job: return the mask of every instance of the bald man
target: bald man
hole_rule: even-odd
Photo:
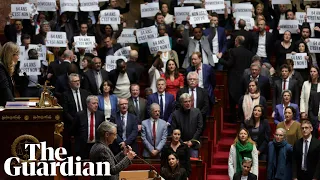
[[[58,76],[67,74],[69,67],[73,62],[75,58],[73,51],[69,50],[65,50],[63,54],[63,58],[64,58],[63,62],[58,66],[58,70],[56,75],[58,78]]]
[[[138,58],[138,52],[135,50],[131,50],[130,53],[129,60],[128,58],[127,64],[127,68],[134,69],[135,69],[136,72],[139,79],[140,79],[141,75],[145,70],[145,68],[137,62]]]

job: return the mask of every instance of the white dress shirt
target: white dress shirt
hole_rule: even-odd
[[[93,113],[93,123],[91,126],[91,111],[90,113],[89,109],[87,109],[88,125],[88,136],[87,143],[95,143],[95,130],[96,132],[95,125],[95,113]],[[93,126],[93,137],[94,137],[92,141],[90,141],[90,127]]]
[[[150,116],[151,124],[151,134],[153,138],[153,125],[155,122],[155,130],[157,133],[158,120],[156,120],[151,117]]]
[[[126,112],[125,114],[121,114],[120,112],[120,120],[122,120],[123,126],[122,127],[123,131],[122,136],[123,141],[127,140],[126,139],[126,131],[127,121],[127,117],[128,113]],[[123,116],[123,120],[122,118]]]
[[[212,53],[215,54],[219,53],[219,46],[218,35],[217,26],[216,28],[216,32],[215,36],[212,40],[212,43],[213,49]]]
[[[281,89],[284,90],[288,90],[289,82],[289,78],[288,78],[284,80],[283,80],[281,85],[282,85]],[[285,89],[283,89],[284,87],[284,82],[285,84]]]
[[[201,51],[202,57],[202,62],[205,64],[209,64],[207,55],[204,50],[204,47],[200,47],[202,48],[202,53]],[[194,51],[195,52],[199,52],[200,51],[199,42],[200,41],[201,43],[201,39],[198,41],[197,39],[196,43],[196,47]]]
[[[77,110],[77,112],[82,111],[83,107],[82,108],[81,98],[80,91],[78,88],[77,93],[75,92],[77,91],[72,89],[72,93],[74,98]],[[77,100],[77,95],[79,100],[80,106],[81,109],[77,108],[79,107]]]
[[[266,48],[266,33],[265,31],[263,35],[262,36],[259,32],[258,47],[256,56],[257,55],[260,57],[267,57]]]
[[[309,141],[308,142],[307,147],[308,145],[308,152],[309,150],[310,144],[312,136],[311,134],[308,139],[303,139],[303,144],[302,148],[303,152],[302,157],[301,169],[303,169],[304,165],[304,160],[305,148],[305,144],[306,144],[305,140]]]
[[[202,64],[201,62],[200,69],[199,70],[195,69],[195,70],[198,74],[199,81],[198,86],[202,88],[204,87],[203,79]]]

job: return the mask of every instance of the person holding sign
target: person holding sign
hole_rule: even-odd
[[[13,73],[14,75],[15,66],[17,63],[19,59],[19,54],[20,54],[19,50],[19,46],[12,42],[7,42],[2,48],[0,52],[0,92],[1,90],[0,97],[0,106],[5,106],[7,101],[14,101],[14,87],[12,79]]]
[[[73,41],[74,34],[74,30],[73,25],[75,23],[73,18],[68,18],[68,16],[67,12],[63,12],[60,16],[59,19],[59,21],[54,23],[53,28],[54,26],[53,31],[57,31],[66,32],[67,38],[70,43]]]
[[[161,6],[161,11],[164,17],[164,20],[165,24],[170,25],[174,22],[174,18],[173,15],[169,14],[168,4],[167,3],[163,3]]]
[[[51,29],[48,21],[44,20],[45,21],[42,21],[40,26],[40,30],[39,34],[35,35],[32,40],[32,44],[39,44],[46,45],[45,41],[47,32],[49,32]]]
[[[285,31],[283,35],[283,40],[281,41],[277,41],[275,45],[275,49],[276,61],[276,66],[279,67],[283,64],[284,64],[286,59],[286,55],[287,53],[291,53],[294,49],[294,45],[295,44],[291,43],[291,32],[289,31]]]
[[[304,69],[297,69],[296,71],[300,73],[304,80],[307,80],[308,79],[310,67],[312,66],[313,60],[311,56],[310,57],[310,53],[308,47],[306,43],[302,41],[301,40],[298,44],[298,47],[295,48],[295,52],[291,52],[294,53],[307,53],[307,56],[305,56],[306,62],[307,60],[308,68]]]

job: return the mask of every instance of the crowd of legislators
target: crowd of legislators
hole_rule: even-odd
[[[257,179],[259,160],[268,160],[268,179],[273,180],[301,179],[305,180],[320,179],[319,102],[320,104],[319,54],[308,51],[310,38],[320,38],[320,27],[318,23],[308,23],[306,18],[294,33],[286,31],[282,34],[278,25],[280,20],[296,20],[297,5],[306,13],[308,8],[320,8],[320,3],[316,1],[308,3],[281,5],[272,4],[272,1],[244,0],[240,2],[253,4],[252,17],[255,21],[255,26],[250,30],[243,18],[237,22],[226,6],[224,15],[208,10],[209,23],[201,24],[190,24],[188,16],[181,24],[177,24],[174,15],[174,7],[194,6],[194,8],[205,8],[205,2],[198,4],[185,4],[183,0],[179,6],[174,0],[169,4],[156,0],[145,0],[145,4],[159,1],[160,11],[153,17],[136,19],[134,28],[141,28],[156,25],[159,37],[168,36],[172,50],[150,54],[148,43],[136,44],[117,43],[118,38],[127,26],[123,14],[119,25],[100,25],[99,12],[60,12],[58,5],[56,12],[41,12],[27,20],[15,20],[8,16],[4,32],[8,42],[2,45],[0,56],[0,106],[5,106],[6,102],[14,100],[15,89],[21,97],[39,97],[41,92],[38,84],[42,85],[47,81],[56,88],[52,92],[64,110],[64,147],[70,152],[74,148],[76,155],[86,159],[90,158],[90,149],[98,140],[99,125],[106,121],[116,124],[116,132],[107,132],[116,135],[116,139],[108,146],[115,156],[129,145],[134,152],[138,152],[137,136],[141,136],[143,144],[142,157],[161,159],[162,175],[169,179],[187,179],[191,172],[190,157],[198,157],[201,136],[206,127],[206,118],[214,106],[215,102],[216,71],[226,70],[228,75],[227,85],[228,89],[230,112],[239,112],[230,114],[229,122],[234,123],[240,120],[241,128],[231,148],[228,162],[230,179]],[[47,47],[47,54],[54,56],[54,61],[41,60],[41,75],[22,75],[19,64],[20,46],[25,46],[27,60],[39,60],[38,50],[29,48],[30,44],[46,45],[46,34],[51,31],[67,32],[67,48]],[[106,72],[106,56],[113,56],[116,51],[127,46],[132,48],[126,62],[123,58],[116,61],[116,68]],[[130,0],[125,0],[125,8],[119,6],[117,0],[101,3],[100,10],[116,9],[122,14],[131,11]],[[94,36],[96,41],[95,48],[76,48],[73,36]],[[286,54],[306,53],[307,69],[296,69],[292,60]],[[274,133],[274,139],[270,142],[271,131],[267,115],[274,119],[277,129]],[[272,101],[272,112],[267,112],[267,101]],[[147,89],[139,89],[142,84],[148,85]],[[172,136],[171,142],[167,143],[167,136]],[[234,30],[237,25],[240,30]]]

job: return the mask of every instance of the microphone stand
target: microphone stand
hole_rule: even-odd
[[[146,161],[142,158],[138,156],[134,156],[141,160],[145,163],[149,165],[151,167],[149,172],[149,177],[151,177],[152,170],[151,169],[152,167],[156,173],[156,177],[153,178],[153,180],[161,180],[161,176],[160,178],[158,171],[157,173],[157,170],[153,165]]]

